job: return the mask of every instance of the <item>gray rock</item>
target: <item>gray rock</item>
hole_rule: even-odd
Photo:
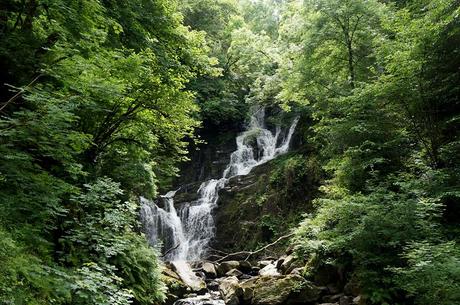
[[[217,269],[217,272],[218,276],[223,276],[229,271],[233,269],[239,269],[239,262],[237,261],[224,261],[219,264],[216,269]]]
[[[359,296],[355,297],[352,302],[354,303],[352,304],[358,305],[362,304],[361,303],[362,298],[359,294]]]
[[[298,267],[301,267],[301,264],[297,261],[295,257],[291,255],[288,255],[283,261],[283,262],[278,269],[284,274],[288,274],[291,273],[292,270]]]
[[[195,275],[190,266],[187,262],[177,261],[175,262],[171,262],[171,265],[174,272],[180,277],[181,281],[193,291],[196,292],[200,292],[206,290],[206,285],[204,281],[200,278]]]
[[[207,278],[216,278],[217,276],[217,271],[214,265],[214,264],[207,262],[205,263],[204,263],[202,267],[203,271],[205,274]]]
[[[226,274],[226,276],[236,276],[238,278],[242,276],[243,274],[240,270],[236,269],[233,269],[229,271]]]
[[[220,294],[226,305],[237,305],[241,302],[239,300],[241,295],[243,295],[243,291],[239,284],[238,279],[234,276],[226,278],[222,280],[219,286],[219,290]]]
[[[239,270],[243,272],[243,273],[247,273],[251,272],[252,266],[250,262],[246,261],[239,261]]]

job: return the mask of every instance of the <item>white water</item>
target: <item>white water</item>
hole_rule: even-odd
[[[142,202],[141,213],[141,220],[144,226],[146,234],[151,245],[157,245],[162,242],[164,250],[168,252],[164,258],[170,261],[196,261],[201,259],[205,256],[209,243],[215,234],[215,226],[212,211],[217,205],[218,193],[226,184],[229,178],[240,175],[247,175],[255,167],[271,160],[288,151],[290,142],[299,119],[294,119],[285,137],[281,137],[281,128],[277,127],[274,133],[267,129],[264,122],[265,116],[264,109],[260,109],[252,116],[248,129],[236,138],[237,150],[231,154],[229,163],[223,173],[222,178],[209,180],[202,183],[198,191],[199,198],[196,202],[186,203],[177,212],[174,206],[173,197],[177,191],[169,192],[162,197],[164,208],[144,198],[140,198]]]

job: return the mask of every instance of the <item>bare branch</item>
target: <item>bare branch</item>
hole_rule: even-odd
[[[278,238],[278,239],[271,243],[266,245],[265,246],[254,251],[241,251],[233,253],[228,254],[222,257],[215,262],[221,262],[229,259],[230,258],[246,255],[245,261],[247,261],[250,257],[263,251],[275,245],[281,241],[288,238],[292,237],[295,233],[289,233],[291,234],[284,235]]]

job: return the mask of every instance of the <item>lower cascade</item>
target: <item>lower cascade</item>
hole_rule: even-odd
[[[237,150],[231,154],[229,163],[226,167],[220,179],[211,179],[203,182],[198,190],[198,200],[184,204],[176,210],[174,203],[174,197],[177,191],[171,191],[161,197],[159,202],[154,202],[141,197],[142,206],[140,212],[141,221],[149,242],[153,246],[162,245],[164,250],[164,260],[176,262],[185,261],[198,261],[205,257],[210,242],[215,235],[216,230],[212,212],[217,205],[219,192],[226,184],[231,177],[249,174],[253,168],[266,162],[288,151],[290,142],[299,118],[294,119],[290,127],[286,132],[282,133],[279,125],[273,132],[265,127],[265,111],[262,107],[251,116],[249,127],[236,138]]]

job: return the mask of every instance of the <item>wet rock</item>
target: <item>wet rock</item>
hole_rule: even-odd
[[[281,275],[278,271],[275,265],[271,264],[269,264],[260,270],[259,273],[262,276],[277,276]]]
[[[246,274],[242,274],[239,278],[240,280],[244,280],[251,279],[253,276]]]
[[[233,269],[229,271],[226,274],[226,276],[236,276],[238,278],[242,276],[243,274],[240,270],[236,269]]]
[[[267,266],[268,265],[272,264],[272,261],[268,260],[261,260],[263,261],[258,261],[257,266],[258,267],[262,269],[263,268]]]
[[[287,257],[282,257],[278,259],[275,263],[277,269],[280,269],[281,266],[284,262],[286,258]]]
[[[178,274],[172,270],[171,271],[170,267],[165,266],[162,270],[162,274],[171,278],[173,278],[179,280],[180,280],[180,278]]]
[[[239,267],[239,262],[237,261],[224,261],[219,264],[216,269],[217,269],[217,273],[219,276],[223,276],[229,271],[233,269],[238,269]]]
[[[252,266],[250,262],[246,261],[239,261],[239,270],[243,272],[244,273],[250,273],[252,269]]]
[[[352,303],[356,305],[360,305],[364,302],[362,302],[362,297],[360,296],[356,296],[358,297],[353,298],[352,302],[354,302]]]
[[[208,282],[207,285],[208,290],[213,291],[218,291],[219,289],[219,283],[216,281],[210,281],[212,282]]]
[[[203,295],[190,296],[186,298],[179,300],[174,303],[174,305],[225,305],[224,301],[220,298],[220,293],[216,292],[211,291],[211,292],[203,294]]]
[[[339,305],[352,305],[353,299],[352,297],[346,296],[342,296],[339,301]]]
[[[171,269],[165,267],[162,271],[161,277],[167,288],[166,295],[165,305],[171,305],[177,300],[183,297],[187,293],[188,287],[181,281],[179,276]]]
[[[237,305],[241,302],[239,300],[242,295],[243,295],[243,291],[239,284],[237,277],[234,276],[226,278],[222,280],[219,286],[219,290],[220,294],[226,305]]]
[[[338,294],[332,295],[327,295],[322,298],[323,301],[326,302],[330,303],[334,303],[339,301],[342,296],[343,298],[344,294],[342,293]]]
[[[207,262],[202,265],[202,267],[203,271],[207,278],[216,278],[217,276],[217,271],[214,264]]]
[[[255,276],[258,275],[261,268],[256,266],[253,266],[251,269],[250,274]]]

